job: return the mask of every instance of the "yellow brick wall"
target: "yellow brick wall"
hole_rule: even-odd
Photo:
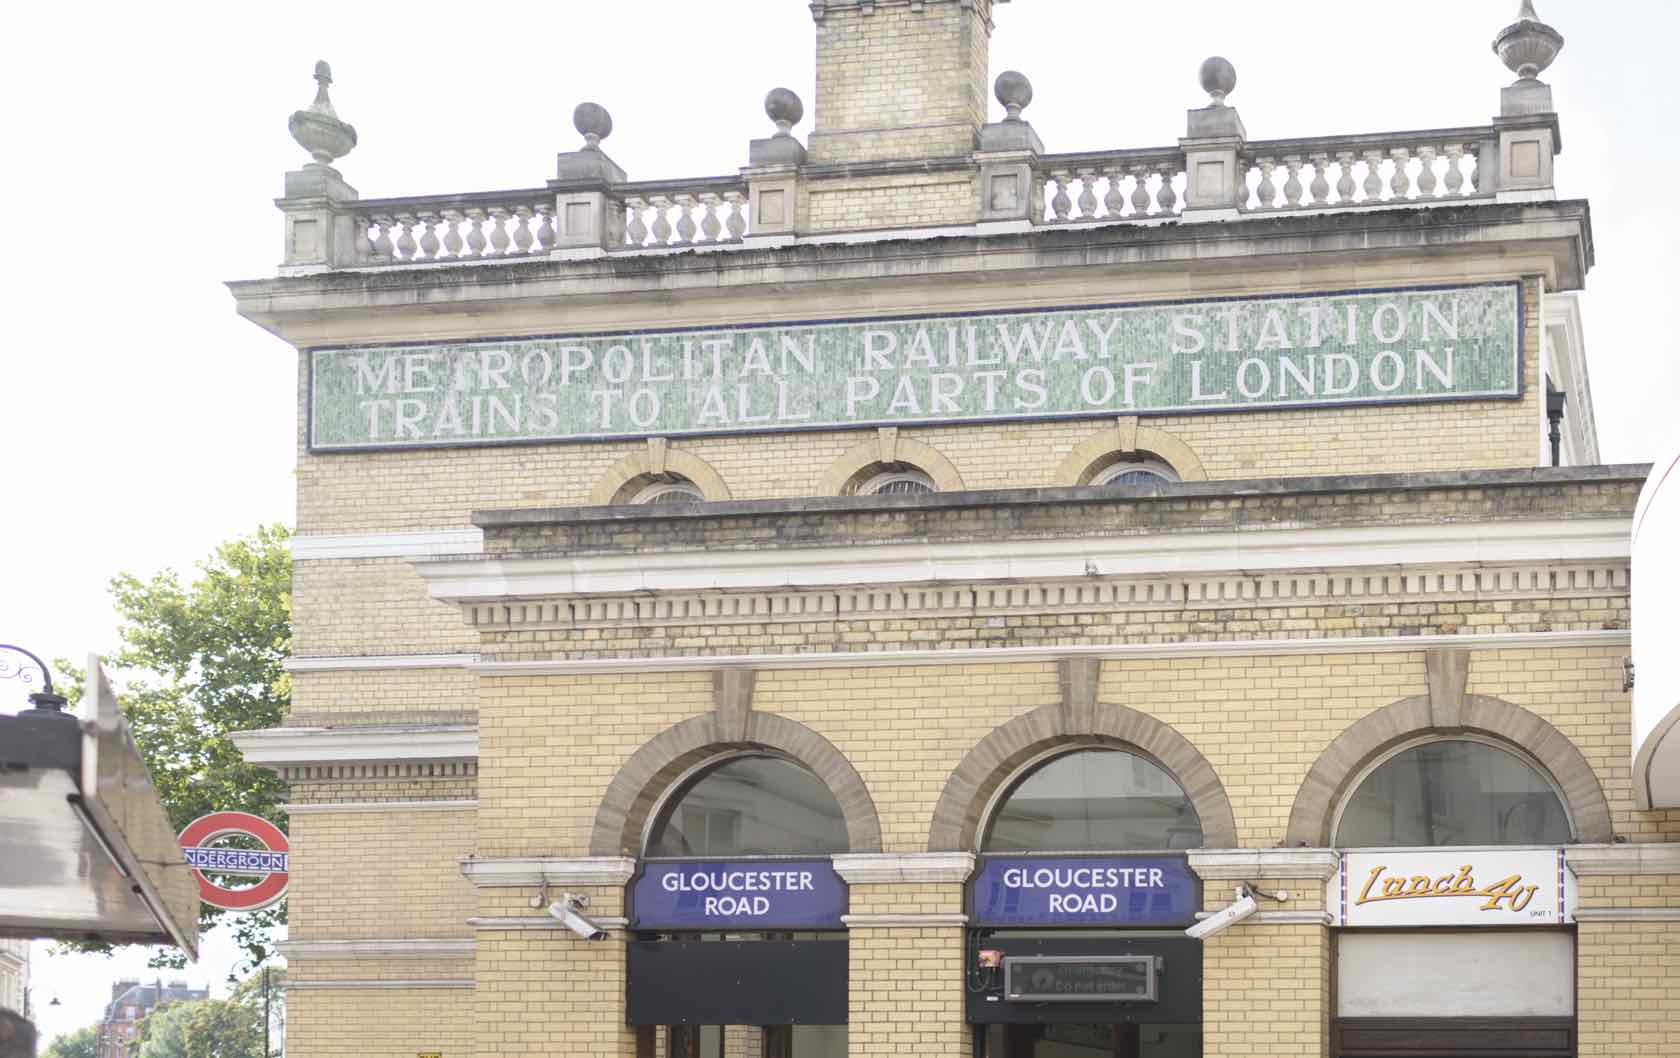
[[[947,0],[933,0],[917,11],[913,5],[882,5],[869,15],[856,8],[831,12],[817,22],[816,93],[810,157],[813,164],[896,158],[944,157],[965,154],[973,149],[975,132],[985,119],[987,101],[988,3],[967,6]],[[852,130],[883,130],[869,136],[846,135]]]
[[[377,669],[345,671],[303,671],[294,673],[290,723],[307,727],[322,721],[341,723],[377,723],[424,717],[439,722],[469,722],[477,709],[477,677],[465,668]],[[350,608],[364,616],[366,623],[346,645],[349,653],[372,654],[380,644],[373,639],[378,627],[379,609]]]
[[[1584,1058],[1604,1058],[1640,1055],[1680,1055],[1680,990],[1675,983],[1680,977],[1680,920],[1586,921],[1577,926],[1577,967],[1579,1054]],[[1680,877],[1588,876],[1580,879],[1580,907],[1585,908],[1635,907],[1680,909]]]
[[[477,649],[477,634],[464,624],[459,608],[430,599],[420,578],[406,559],[307,559],[293,563],[293,653],[298,656],[472,652]]]
[[[853,177],[832,181],[808,180],[800,183],[802,234],[889,228],[914,228],[972,224],[978,219],[979,193],[977,175],[964,169],[947,173],[920,173],[862,178]]]
[[[473,888],[460,874],[459,861],[475,849],[474,809],[299,813],[290,816],[291,880],[288,898],[291,940],[323,940],[421,938],[460,938],[471,935],[466,920],[473,915]],[[401,876],[400,888],[392,881]]]
[[[418,1053],[433,1051],[455,1058],[473,1053],[474,1041],[480,1031],[473,1014],[473,992],[469,989],[296,989],[288,991],[286,1054],[291,1058],[410,1058]]]
[[[849,1058],[898,1058],[910,1054],[960,1058],[970,1053],[969,1030],[964,1018],[963,929],[956,926],[850,930],[849,939],[848,1000],[849,1018],[847,1037]]]
[[[1203,945],[1203,1058],[1305,1058],[1327,1054],[1330,957],[1327,931],[1319,926],[1260,922],[1231,929]],[[1210,909],[1229,903],[1228,892],[1208,884],[1207,893],[1221,898],[1210,902]]]

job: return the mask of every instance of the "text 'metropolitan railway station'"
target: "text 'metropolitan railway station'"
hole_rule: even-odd
[[[1554,193],[1560,129],[1543,73],[1564,41],[1526,4],[1498,34],[1485,71],[1463,70],[1464,127],[1253,139],[1234,105],[1232,64],[1209,58],[1182,138],[1169,145],[1053,154],[1028,123],[1028,78],[987,70],[990,35],[1044,12],[995,0],[815,0],[815,113],[779,88],[736,173],[636,182],[607,155],[611,116],[591,102],[573,114],[583,143],[529,190],[364,199],[333,166],[357,141],[321,87],[291,129],[315,160],[285,177],[285,255],[278,277],[232,283],[240,314],[295,345],[300,359],[293,711],[283,727],[240,735],[243,752],[290,783],[290,1034],[294,1058],[579,1055],[631,1058],[1096,1058],[1680,1054],[1680,751],[1673,714],[1630,723],[1630,538],[1646,466],[1600,466],[1577,299],[1594,258],[1587,203]]]

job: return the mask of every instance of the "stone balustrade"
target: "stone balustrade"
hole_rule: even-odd
[[[1248,142],[1239,156],[1248,193],[1241,208],[1255,211],[1288,209],[1293,210],[1408,204],[1414,205],[1491,196],[1494,190],[1480,186],[1478,159],[1484,149],[1497,150],[1498,130],[1490,126],[1411,132]]]
[[[1042,223],[1053,224],[1150,220],[1175,215],[1182,211],[1185,198],[1185,154],[1177,148],[1160,149],[1049,155],[1041,156],[1044,204]]]
[[[1499,114],[1486,126],[1251,141],[1229,97],[1236,84],[1236,70],[1225,58],[1209,58],[1198,73],[1210,104],[1187,112],[1187,136],[1170,147],[1048,154],[1022,112],[1033,102],[1032,85],[1023,74],[1006,70],[993,85],[1006,117],[976,128],[975,148],[968,156],[814,165],[792,130],[804,113],[795,93],[775,88],[764,102],[776,132],[749,144],[748,164],[733,175],[635,183],[602,151],[613,123],[604,106],[584,102],[572,114],[584,146],[559,155],[556,178],[535,189],[363,201],[331,165],[358,143],[354,129],[337,117],[327,93],[332,71],[318,63],[316,102],[291,116],[292,133],[314,161],[286,175],[286,254],[282,268],[292,274],[351,268],[477,264],[550,255],[564,258],[779,245],[808,240],[894,237],[894,231],[956,235],[1109,224],[1227,222],[1254,215],[1434,206],[1555,197],[1553,165],[1560,137],[1549,85],[1537,80],[1563,41],[1527,7],[1495,40],[1494,50],[1519,79],[1501,90]],[[920,187],[904,174],[919,170],[930,175]]]
[[[628,250],[668,247],[676,248],[740,243],[749,231],[746,182],[738,177],[727,176],[676,181],[625,184],[609,188],[609,195],[623,216],[622,240],[609,238],[608,250]]]

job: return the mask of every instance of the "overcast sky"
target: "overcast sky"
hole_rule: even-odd
[[[636,179],[725,174],[745,164],[748,140],[772,130],[760,104],[768,88],[789,86],[812,107],[813,26],[805,0],[476,3],[290,3],[282,5],[33,3],[15,8],[4,74],[10,131],[2,181],[8,208],[5,383],[0,383],[0,449],[7,457],[0,581],[0,639],[68,657],[112,649],[115,629],[104,584],[117,571],[186,570],[218,542],[265,521],[293,522],[294,353],[236,315],[223,280],[271,275],[281,253],[281,174],[308,159],[286,134],[287,115],[311,102],[315,59],[333,63],[335,106],[361,140],[337,168],[366,197],[534,187],[553,175],[554,153],[579,145],[569,114],[585,98],[608,106],[616,126],[604,148]],[[1232,102],[1253,138],[1480,125],[1497,112],[1500,86],[1511,79],[1488,45],[1515,13],[1517,0],[1413,0],[1401,6],[1205,2],[1191,8],[1100,0],[1017,0],[997,10],[991,70],[1021,69],[1036,91],[1027,115],[1050,151],[1167,145],[1184,135],[1184,109],[1204,104],[1195,73],[1206,55],[1225,54],[1239,71]],[[1649,461],[1675,437],[1680,391],[1680,342],[1669,319],[1680,271],[1680,147],[1672,53],[1680,33],[1680,5],[1661,1],[1539,0],[1540,12],[1567,40],[1551,71],[1565,148],[1556,168],[1560,196],[1590,199],[1597,257],[1583,300],[1589,367],[1605,462]],[[37,998],[48,1035],[92,1021],[107,993],[112,963],[37,959]],[[220,982],[232,954],[216,948],[191,978]],[[0,684],[0,706],[15,707],[16,688]]]

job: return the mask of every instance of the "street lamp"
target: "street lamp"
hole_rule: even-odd
[[[43,682],[43,690],[33,692],[27,697],[32,707],[19,715],[42,717],[52,715],[75,719],[64,710],[69,700],[53,690],[50,668],[34,653],[24,648],[11,644],[0,643],[0,651],[10,651],[25,656],[41,674]],[[17,679],[26,684],[33,682],[29,665],[8,662],[0,657],[0,678]]]

